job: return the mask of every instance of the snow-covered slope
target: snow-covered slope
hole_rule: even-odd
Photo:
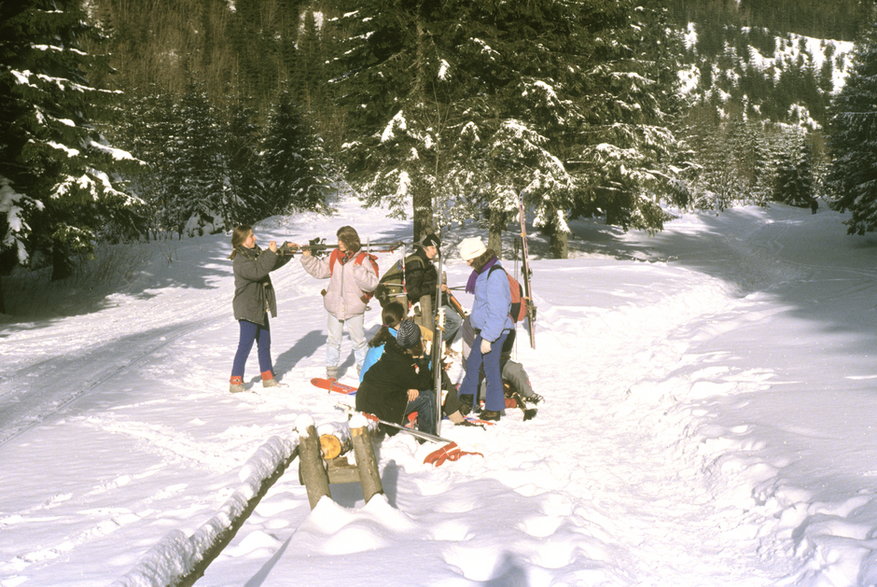
[[[870,422],[877,408],[875,241],[846,237],[839,214],[778,207],[736,209],[720,216],[684,215],[654,237],[638,233],[623,235],[584,222],[574,226],[574,259],[534,261],[534,288],[539,314],[536,351],[520,339],[517,354],[545,401],[535,419],[525,422],[515,409],[489,430],[445,426],[442,432],[466,450],[484,453],[434,468],[421,462],[432,447],[398,435],[379,446],[385,494],[365,505],[356,485],[333,485],[333,497],[311,511],[294,466],[278,481],[199,585],[465,584],[484,581],[538,585],[849,585],[877,583],[875,549],[877,456]],[[130,572],[165,537],[196,532],[254,474],[247,463],[271,437],[287,438],[303,413],[318,422],[342,420],[339,400],[307,383],[324,372],[325,317],[318,292],[324,284],[307,276],[296,260],[274,274],[280,314],[271,324],[276,371],[287,387],[262,391],[254,356],[247,368],[248,393],[229,395],[226,384],[238,332],[231,314],[232,283],[226,236],[155,245],[125,292],[114,294],[97,310],[23,325],[7,319],[0,333],[0,459],[5,481],[0,488],[0,585],[106,585]],[[259,241],[332,237],[338,225],[351,224],[372,241],[405,238],[410,227],[343,200],[335,217],[308,215],[269,219],[256,228]],[[462,285],[468,273],[450,246],[473,231],[446,236],[449,282]],[[376,329],[380,312],[371,310],[366,323]],[[537,257],[544,246],[537,237],[532,247]],[[352,356],[343,363],[352,382]]]

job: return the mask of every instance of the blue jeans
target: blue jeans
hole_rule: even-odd
[[[491,411],[502,411],[505,406],[504,393],[501,372],[501,364],[502,348],[509,333],[508,329],[504,330],[499,338],[491,344],[491,352],[482,355],[481,348],[482,336],[478,334],[473,342],[469,356],[465,366],[465,375],[459,390],[459,396],[473,396],[473,406],[477,408],[478,402],[477,393],[481,369],[483,368],[486,381],[485,409]]]
[[[435,395],[433,390],[419,390],[419,394],[416,399],[407,403],[404,414],[405,416],[414,411],[418,412],[417,425],[418,430],[431,434],[436,434]]]
[[[444,343],[448,346],[452,344],[457,337],[461,327],[463,319],[454,309],[447,305],[445,305],[445,331],[443,337]]]
[[[272,365],[270,353],[271,338],[267,314],[265,320],[265,326],[244,320],[239,320],[240,330],[239,344],[234,358],[231,377],[239,376],[243,378],[246,362],[254,343],[257,342],[260,373],[272,372]]]

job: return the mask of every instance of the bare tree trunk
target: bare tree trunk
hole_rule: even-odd
[[[412,200],[413,206],[413,237],[415,241],[421,240],[425,235],[434,231],[434,226],[432,198],[426,189],[415,189]]]
[[[507,223],[507,219],[505,213],[492,209],[489,211],[488,226],[488,238],[487,247],[494,250],[497,254],[498,258],[502,258],[502,238],[501,240],[502,231],[505,227]]]
[[[567,259],[569,255],[568,242],[568,232],[561,229],[561,224],[558,219],[559,211],[552,211],[552,213],[546,214],[548,221],[542,229],[549,235],[549,257],[559,259]]]
[[[555,230],[550,236],[550,254],[551,258],[562,259],[567,259],[569,255],[568,240],[568,233]]]

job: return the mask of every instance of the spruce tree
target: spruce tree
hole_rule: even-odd
[[[345,152],[349,175],[370,203],[385,201],[403,216],[413,205],[416,237],[430,223],[434,202],[461,221],[488,212],[492,226],[502,225],[523,192],[540,223],[554,236],[564,234],[569,216],[598,216],[620,225],[659,227],[664,217],[656,203],[667,194],[674,173],[670,166],[676,140],[669,128],[675,109],[674,41],[650,10],[639,11],[629,2],[539,0],[525,3],[456,1],[439,3],[357,2],[339,23],[348,43],[335,63],[340,66],[335,79],[351,122]]]
[[[853,67],[845,85],[832,102],[832,116],[827,135],[827,143],[831,158],[827,172],[826,185],[831,197],[830,207],[840,211],[849,211],[852,215],[846,223],[850,234],[862,234],[877,230],[877,22],[871,24],[854,48]]]
[[[114,170],[117,159],[131,156],[107,145],[92,123],[95,106],[106,102],[113,95],[90,85],[88,76],[103,64],[101,60],[81,50],[81,42],[94,31],[87,25],[81,2],[70,0],[30,0],[0,3],[0,91],[4,105],[0,114],[0,245],[3,274],[17,264],[35,267],[51,264],[53,279],[60,279],[70,274],[75,255],[92,252],[94,244],[109,231],[117,235],[137,226],[137,209],[140,202],[117,187]]]
[[[812,156],[804,135],[803,131],[797,130],[792,137],[788,140],[784,150],[780,153],[774,179],[773,200],[800,207],[809,207],[814,203],[813,186],[814,182],[813,173]]]
[[[271,113],[261,147],[261,158],[262,211],[266,215],[270,215],[307,210],[318,210],[324,208],[333,183],[332,162],[325,152],[322,141],[307,122],[295,103],[290,93],[284,91]]]

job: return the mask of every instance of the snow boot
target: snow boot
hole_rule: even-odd
[[[262,376],[262,382],[263,388],[276,387],[280,385],[276,378],[274,376],[272,371],[266,371],[261,374]]]
[[[242,377],[240,376],[231,376],[230,381],[229,392],[233,393],[237,393],[242,392],[245,390]]]
[[[326,379],[338,379],[339,370],[339,366],[326,366]]]
[[[501,411],[482,410],[479,416],[481,420],[490,421],[500,421],[501,417]]]

